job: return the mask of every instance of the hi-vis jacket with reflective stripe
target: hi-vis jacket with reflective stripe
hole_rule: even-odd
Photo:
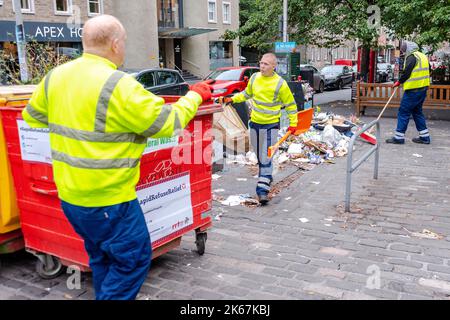
[[[139,169],[140,159],[146,146],[147,137],[170,137],[176,129],[184,128],[194,116],[202,100],[199,94],[192,91],[173,105],[164,105],[164,100],[147,91],[131,76],[117,70],[116,66],[108,60],[95,55],[84,54],[81,58],[58,67],[49,73],[38,86],[22,114],[25,121],[32,127],[49,127],[54,177],[60,199],[72,204],[87,207],[100,207],[122,203],[136,198],[135,187],[139,179]]]
[[[415,56],[417,61],[409,79],[404,82],[403,86],[404,90],[408,90],[421,88],[430,86],[430,82],[429,63],[427,56],[419,51],[417,51],[410,53]],[[405,68],[406,64],[407,57],[405,59]]]
[[[297,107],[291,91],[286,81],[274,72],[274,75],[270,77],[265,77],[259,72],[253,75],[244,91],[233,96],[232,101],[236,103],[244,102],[248,99],[253,99],[253,106],[251,116],[251,121],[260,124],[270,124],[279,122],[279,119],[281,115],[281,107],[285,106],[285,109],[289,117],[290,122],[290,126],[297,127]]]

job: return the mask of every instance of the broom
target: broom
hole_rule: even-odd
[[[369,131],[365,132],[363,132],[360,136],[362,139],[376,146],[377,140],[373,132],[375,128],[376,127],[372,127]],[[381,117],[384,112],[397,91],[398,87],[395,87],[395,88],[389,99],[384,107],[380,113],[376,121],[378,121]]]

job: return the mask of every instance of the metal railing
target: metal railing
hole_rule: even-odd
[[[350,203],[351,185],[352,173],[374,153],[375,153],[374,175],[373,178],[378,179],[379,153],[379,148],[381,136],[380,133],[380,126],[379,119],[377,119],[367,124],[360,130],[354,134],[350,141],[349,145],[349,149],[347,163],[346,185],[345,198],[345,212],[350,212]],[[353,165],[353,148],[356,138],[374,126],[376,126],[376,145],[372,147],[357,161]]]

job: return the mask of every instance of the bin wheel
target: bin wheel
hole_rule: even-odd
[[[197,233],[196,236],[196,242],[197,250],[199,255],[203,255],[205,251],[205,246],[207,238],[207,233]]]
[[[41,278],[46,279],[53,279],[59,276],[63,271],[63,267],[61,261],[57,258],[53,256],[49,255],[43,255],[37,259],[36,266],[36,271]]]

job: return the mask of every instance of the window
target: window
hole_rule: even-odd
[[[217,14],[216,9],[216,0],[208,0],[208,22],[216,23],[217,21],[217,17],[216,19]]]
[[[70,14],[71,16],[72,12],[72,0],[55,0],[54,2],[55,10],[55,14],[66,14],[64,15]]]
[[[34,0],[20,0],[21,5],[22,13],[34,13]],[[13,10],[15,13],[15,7],[14,0],[12,1],[13,5]]]
[[[138,81],[146,88],[154,87],[155,85],[154,75],[153,72],[147,72],[139,76]]]
[[[89,16],[93,16],[101,14],[103,14],[103,0],[88,0],[88,14]]]
[[[229,67],[233,65],[233,49],[232,42],[222,41],[224,42],[219,41],[215,42],[210,42],[209,45],[210,69],[210,70],[214,70],[220,67]],[[238,79],[240,75],[240,71],[238,77]]]
[[[231,4],[228,2],[223,2],[223,23],[226,24],[231,24]]]
[[[174,73],[165,71],[159,71],[158,74],[158,85],[164,85],[173,84],[177,82],[177,78]]]

